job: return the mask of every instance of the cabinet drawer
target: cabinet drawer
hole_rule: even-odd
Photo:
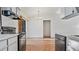
[[[17,42],[16,42],[8,47],[8,51],[17,51]]]
[[[5,48],[7,48],[7,40],[3,40],[5,41],[0,41],[0,51],[1,51]]]
[[[13,37],[13,38],[8,39],[8,45],[13,44],[11,43],[17,42],[17,37]]]

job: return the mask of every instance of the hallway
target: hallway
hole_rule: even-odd
[[[55,43],[54,39],[48,38],[45,38],[41,39],[27,39],[26,46],[26,51],[55,51]]]

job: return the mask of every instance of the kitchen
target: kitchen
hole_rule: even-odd
[[[1,7],[0,10],[0,51],[41,51],[39,50],[44,51],[42,50],[47,51],[79,51],[79,39],[78,41],[79,33],[79,7]],[[35,44],[35,46],[32,45]],[[46,41],[44,42],[41,41]],[[44,44],[45,46],[43,46]],[[42,48],[44,47],[44,49]],[[46,29],[48,30],[45,30]],[[44,36],[45,35],[47,36]]]

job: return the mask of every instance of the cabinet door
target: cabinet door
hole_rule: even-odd
[[[12,7],[12,13],[13,11],[16,15],[16,7]]]
[[[17,35],[16,37],[10,38],[8,41],[8,47],[9,45],[8,50],[11,51],[17,51]]]
[[[75,7],[64,7],[64,12],[66,17],[67,16],[74,13],[78,13],[77,12]]]
[[[7,40],[3,40],[5,41],[0,41],[0,51],[5,50],[3,49],[7,49]]]
[[[73,10],[73,8],[71,7],[66,7],[64,8],[65,12],[65,16],[72,14]]]
[[[16,9],[17,11],[17,15],[20,16],[21,15],[20,10],[21,12],[21,8],[17,7]]]
[[[8,47],[8,51],[17,51],[17,42],[16,42]]]
[[[69,39],[70,44],[68,45],[71,46],[75,51],[79,51],[79,42],[71,39],[70,41]]]
[[[17,37],[13,37],[13,38],[8,39],[8,45],[13,44],[15,42],[17,42]]]
[[[2,10],[11,10],[11,7],[2,7]]]

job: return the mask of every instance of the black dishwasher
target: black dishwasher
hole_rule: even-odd
[[[55,34],[55,50],[58,51],[66,51],[66,36],[58,34]]]
[[[26,33],[20,33],[18,36],[18,51],[24,51],[26,48]]]

